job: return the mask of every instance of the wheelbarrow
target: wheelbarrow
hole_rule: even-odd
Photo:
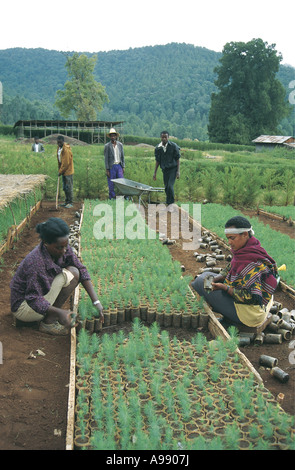
[[[148,195],[148,203],[150,203],[151,194],[158,192],[163,192],[165,188],[158,188],[147,185],[137,182],[124,178],[119,178],[117,179],[113,179],[111,180],[114,184],[120,195],[129,196],[132,198],[134,196],[138,196],[139,200],[139,205],[142,203],[145,207],[145,204],[141,198],[144,195]]]

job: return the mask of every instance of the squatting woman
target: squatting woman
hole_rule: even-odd
[[[257,327],[262,325],[266,322],[267,314],[267,307],[277,286],[278,280],[278,273],[276,263],[268,254],[254,235],[250,222],[243,217],[237,216],[227,221],[225,225],[225,234],[232,251],[232,259],[228,266],[219,274],[204,272],[193,281],[192,286],[208,303],[214,311],[222,314],[229,323],[251,327]],[[210,275],[214,276],[212,283],[212,290],[204,288],[204,279]]]
[[[27,255],[18,268],[10,284],[11,292],[11,310],[17,321],[26,322],[40,322],[39,329],[46,333],[56,335],[64,335],[68,333],[73,319],[71,311],[62,308],[64,304],[80,281],[99,313],[101,321],[103,321],[103,309],[94,290],[89,274],[86,268],[78,259],[69,245],[69,228],[65,221],[59,218],[50,218],[45,222],[37,225],[36,230],[40,236],[41,242]]]

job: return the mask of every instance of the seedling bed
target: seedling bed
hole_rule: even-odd
[[[42,186],[46,180],[46,176],[42,175],[0,175],[0,218],[1,222],[0,229],[0,258],[5,251],[12,248],[13,244],[18,238],[25,226],[29,224],[31,218],[40,207],[43,196],[43,190]]]
[[[134,449],[195,449],[204,448],[243,449],[286,449],[294,446],[294,431],[291,417],[282,410],[275,399],[263,385],[260,376],[234,343],[234,339],[220,326],[213,313],[207,308],[207,324],[217,339],[210,341],[206,340],[198,325],[195,330],[178,329],[173,331],[191,333],[190,340],[179,340],[176,334],[171,338],[171,328],[161,329],[159,318],[148,324],[140,316],[131,318],[133,322],[128,336],[123,334],[127,324],[114,324],[104,328],[96,335],[83,328],[78,332],[75,424],[75,433],[68,435],[68,448],[71,448],[75,436],[75,448],[119,450]],[[83,422],[86,414],[90,419],[90,425]],[[178,429],[174,431],[173,426],[177,419]],[[213,401],[207,397],[213,392]],[[145,391],[145,396],[140,396],[140,391]],[[228,385],[233,380],[233,389]],[[209,359],[214,362],[209,365]]]
[[[226,449],[290,449],[294,443],[294,431],[291,417],[282,410],[267,389],[257,381],[253,373],[241,363],[234,337],[225,342],[221,337],[210,341],[201,332],[191,335],[190,340],[169,335],[168,331],[160,328],[156,322],[150,326],[141,324],[140,320],[135,318],[127,334],[121,329],[112,333],[89,334],[84,328],[78,334],[76,359],[77,363],[74,448],[102,450],[129,450]]]

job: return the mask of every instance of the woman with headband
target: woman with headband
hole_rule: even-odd
[[[221,313],[230,324],[245,325],[249,327],[258,327],[265,324],[267,319],[267,305],[271,302],[273,294],[278,284],[278,273],[276,263],[268,254],[255,237],[250,222],[243,217],[237,216],[228,220],[225,225],[225,233],[232,251],[233,257],[228,266],[219,274],[204,272],[192,282],[193,288],[205,299],[215,312]],[[204,279],[209,275],[215,276],[212,282],[212,290],[205,290],[204,285]]]

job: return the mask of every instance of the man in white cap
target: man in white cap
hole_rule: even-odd
[[[123,178],[124,174],[125,163],[124,158],[124,151],[122,143],[118,141],[119,133],[112,127],[107,135],[111,139],[110,142],[105,145],[104,150],[105,163],[106,173],[108,181],[109,193],[109,199],[112,199],[116,197],[114,189],[114,183],[111,181],[112,179]]]

